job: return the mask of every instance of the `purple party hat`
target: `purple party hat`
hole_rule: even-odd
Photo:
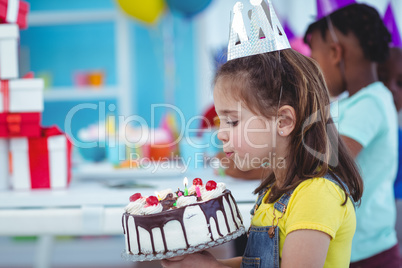
[[[383,19],[384,23],[391,34],[392,36],[392,45],[396,47],[402,47],[402,42],[401,38],[396,22],[393,10],[391,4],[392,3],[389,3]]]
[[[293,39],[295,36],[295,35],[289,26],[290,25],[286,22],[285,21],[283,28],[286,35],[288,39],[289,40]]]
[[[316,19],[318,20],[324,17],[341,8],[348,5],[356,3],[356,1],[354,0],[317,0],[317,17]]]

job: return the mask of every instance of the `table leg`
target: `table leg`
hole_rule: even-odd
[[[53,236],[51,235],[43,235],[38,237],[36,248],[35,260],[35,264],[34,268],[50,268],[51,266],[51,252],[53,241]]]

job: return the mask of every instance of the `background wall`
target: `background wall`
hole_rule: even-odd
[[[215,71],[214,53],[227,45],[230,11],[236,0],[215,0],[200,14],[189,20],[166,12],[155,26],[145,25],[133,19],[129,25],[130,54],[128,55],[130,64],[131,86],[130,113],[141,115],[149,125],[152,121],[158,126],[164,111],[159,108],[152,119],[151,104],[166,103],[175,104],[183,113],[187,119],[204,111],[212,102],[211,82]],[[118,75],[116,69],[116,57],[115,26],[113,22],[99,22],[97,23],[45,26],[33,26],[21,32],[21,66],[22,74],[30,70],[39,75],[51,73],[52,85],[56,88],[73,86],[74,72],[82,70],[104,70],[106,87],[118,84]],[[272,0],[280,19],[287,22],[296,35],[303,35],[307,25],[313,21],[316,13],[316,0]],[[113,0],[74,0],[64,1],[42,0],[29,0],[32,13],[46,11],[73,11],[118,10],[117,6]],[[75,106],[82,103],[102,105],[116,104],[117,111],[105,111],[109,113],[118,113],[119,105],[115,97],[109,97],[101,102],[95,96],[91,99],[67,101],[58,100],[46,101],[43,117],[43,125],[57,124],[64,129],[64,121],[67,113]],[[72,121],[72,133],[76,134],[79,129],[99,120],[99,109],[86,109],[76,114]],[[364,0],[358,1],[373,5],[383,15],[390,0]],[[392,0],[395,13],[402,14],[402,0]],[[402,17],[398,16],[399,29],[402,29]],[[166,59],[167,50],[172,55]],[[77,94],[72,90],[71,94]]]

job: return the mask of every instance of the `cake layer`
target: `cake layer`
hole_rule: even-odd
[[[165,255],[170,252],[176,252],[196,248],[201,245],[216,244],[212,242],[219,240],[223,242],[223,238],[235,234],[240,230],[244,231],[242,220],[239,210],[229,190],[225,190],[221,196],[205,202],[201,202],[151,215],[131,215],[127,213],[123,213],[122,223],[126,241],[126,253],[137,255],[154,255],[161,254]]]

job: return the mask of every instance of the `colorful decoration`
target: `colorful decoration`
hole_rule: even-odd
[[[29,3],[25,2],[26,1],[12,0],[0,0],[0,23],[9,23],[16,24],[22,29],[26,29],[28,25],[27,22],[27,18],[29,11]]]
[[[40,127],[41,113],[0,113],[0,138],[9,137],[40,137]]]
[[[159,204],[159,201],[157,197],[155,196],[148,196],[150,197],[146,198],[146,203],[145,207],[151,206],[155,206]]]
[[[356,3],[356,1],[354,0],[317,0],[317,17],[316,19],[318,20],[341,8],[348,5]]]
[[[207,182],[205,188],[207,191],[211,191],[216,189],[217,187],[217,183],[215,181],[211,180]]]
[[[25,190],[43,188],[65,188],[69,185],[71,178],[71,151],[72,147],[71,143],[64,133],[63,133],[56,127],[41,129],[41,137],[37,138],[11,138],[10,143],[11,161],[12,165],[11,182],[13,189],[20,190]]]
[[[129,199],[131,201],[129,202],[134,202],[139,199],[143,197],[142,196],[141,193],[136,193],[132,195],[131,195]]]
[[[200,188],[198,185],[195,187],[197,197],[197,201],[201,196],[201,193]]]
[[[174,12],[180,13],[181,14],[187,17],[192,17],[197,14],[203,11],[212,1],[213,0],[167,0],[166,2],[169,8]]]
[[[197,178],[193,179],[193,185],[199,186],[198,185],[202,186],[203,184],[202,179],[200,178]]]
[[[19,47],[19,30],[17,24],[1,24],[0,27],[0,79],[5,80],[11,79],[15,79],[19,77],[18,56],[19,50],[18,45]]]
[[[5,113],[12,112],[10,113],[23,112],[43,112],[43,92],[44,84],[42,79],[38,79],[24,78],[25,79],[1,80],[0,83],[0,113]]]
[[[145,23],[151,24],[156,22],[159,17],[165,8],[165,4],[163,0],[148,0],[144,1],[140,0],[117,0],[117,2],[125,13]]]
[[[400,33],[398,29],[391,2],[390,2],[388,6],[383,19],[384,23],[391,34],[392,36],[392,45],[396,47],[402,47],[402,41]]]
[[[183,193],[180,189],[179,187],[178,190],[176,193],[178,197],[182,196],[183,194]]]

